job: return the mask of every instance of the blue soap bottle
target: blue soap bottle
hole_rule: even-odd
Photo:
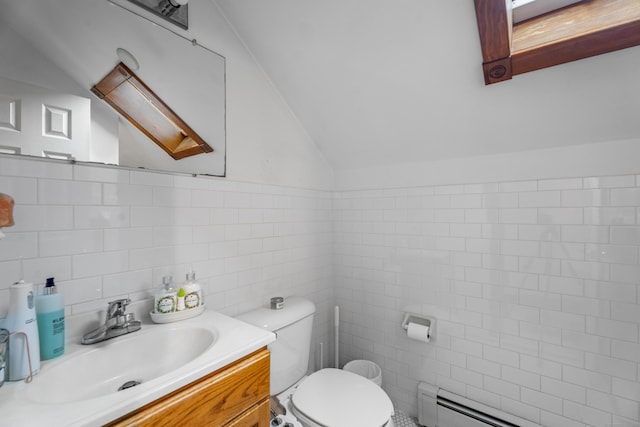
[[[65,322],[64,305],[62,295],[57,292],[53,277],[47,279],[46,284],[41,294],[37,296],[35,302],[37,323],[38,325],[40,349],[40,360],[46,360],[60,356],[64,353],[65,345]]]

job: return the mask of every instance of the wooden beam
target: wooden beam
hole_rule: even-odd
[[[474,0],[479,33],[483,58],[483,69],[485,80],[485,84],[489,84],[510,79],[511,77],[511,43],[512,33],[511,8],[512,0]]]
[[[626,48],[640,45],[640,0],[586,0],[514,25],[511,20],[511,0],[474,0],[483,58],[483,69],[486,85],[509,79],[516,75]]]

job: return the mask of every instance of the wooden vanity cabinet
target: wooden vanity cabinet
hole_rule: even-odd
[[[174,426],[243,427],[268,427],[270,423],[269,378],[270,355],[268,349],[265,347],[233,363],[120,418],[107,425],[112,427],[135,426]]]

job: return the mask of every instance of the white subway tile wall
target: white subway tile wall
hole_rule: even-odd
[[[149,298],[165,274],[181,279],[192,267],[205,287],[207,305],[231,315],[265,304],[270,296],[295,294],[311,298],[317,305],[312,367],[319,368],[319,342],[324,342],[323,366],[332,364],[332,306],[341,305],[341,362],[366,357],[383,367],[383,385],[399,409],[415,416],[417,382],[425,381],[547,426],[638,426],[640,414],[640,176],[585,177],[395,189],[331,192],[103,167],[0,157],[0,190],[16,199],[16,225],[4,230],[7,236],[0,244],[0,317],[7,311],[9,283],[22,278],[42,285],[46,277],[55,276],[65,298],[67,315],[104,309],[108,300],[126,296],[136,300]],[[399,326],[404,312],[420,313],[436,318],[434,337],[429,345],[408,339]]]
[[[640,218],[640,181],[634,175],[494,183],[470,183],[466,185],[334,192],[334,268],[337,304],[341,305],[341,362],[362,358],[376,361],[383,369],[383,385],[398,408],[410,414],[417,414],[416,388],[423,380],[546,426],[640,426]],[[429,345],[408,339],[400,327],[405,311],[435,317],[434,337]]]
[[[230,315],[268,304],[270,297],[297,295],[308,297],[316,303],[318,311],[314,328],[313,368],[319,367],[319,343],[323,342],[325,367],[332,353],[331,318],[334,296],[332,264],[332,193],[201,177],[193,177],[115,168],[42,161],[0,156],[0,191],[11,195],[15,200],[15,226],[3,230],[7,236],[0,243],[0,319],[7,311],[9,285],[21,278],[41,286],[47,277],[54,276],[64,297],[67,315],[104,309],[110,300],[123,297],[139,300],[152,297],[163,276],[172,275],[179,282],[192,268],[204,287],[206,305]]]

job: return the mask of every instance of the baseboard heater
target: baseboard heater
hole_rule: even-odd
[[[418,389],[418,420],[420,425],[427,427],[538,427],[540,425],[505,412],[455,394],[426,383],[420,383]]]

